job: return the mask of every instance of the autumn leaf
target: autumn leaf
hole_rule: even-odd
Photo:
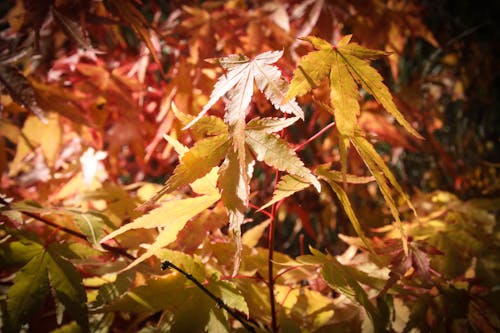
[[[302,58],[291,82],[290,87],[286,94],[284,102],[293,98],[304,94],[316,86],[324,78],[328,77],[330,84],[330,97],[334,110],[333,110],[340,134],[349,137],[353,136],[357,125],[357,118],[360,108],[358,100],[357,85],[359,84],[379,102],[405,129],[418,138],[422,138],[414,128],[409,124],[398,110],[388,89],[383,83],[383,78],[374,68],[369,65],[368,61],[388,54],[383,51],[366,49],[355,43],[350,43],[351,34],[341,39],[336,47],[319,38],[311,36],[303,38],[312,44],[318,50],[309,53]]]
[[[164,187],[151,198],[136,209],[142,210],[152,206],[160,197],[177,189],[182,186],[187,185],[207,174],[211,169],[219,164],[226,154],[230,141],[227,134],[221,134],[216,136],[206,138],[197,142],[190,150],[183,155],[178,166],[175,169],[173,174],[168,180]]]
[[[76,42],[78,43],[78,45],[84,49],[91,49],[92,47],[84,33],[83,28],[79,22],[75,21],[53,6],[51,6],[50,9],[54,19],[66,34]]]
[[[275,168],[281,171],[285,171],[292,175],[300,177],[314,185],[314,186],[319,192],[321,187],[319,182],[309,169],[304,166],[303,162],[299,159],[294,151],[289,146],[287,142],[281,139],[277,135],[267,133],[264,131],[247,130],[246,133],[246,141],[249,146],[256,155],[257,160],[263,161],[270,166]]]
[[[408,243],[404,229],[401,221],[396,203],[391,193],[389,184],[395,188],[397,192],[404,200],[416,215],[416,211],[406,193],[401,187],[393,174],[371,144],[364,138],[360,136],[356,136],[350,140],[366,164],[372,174],[375,178],[382,194],[389,207],[389,208],[399,230],[405,254],[408,254]]]
[[[316,171],[320,177],[326,181],[330,186],[334,192],[341,203],[343,208],[351,223],[354,229],[363,242],[367,249],[372,253],[374,257],[374,261],[381,262],[377,258],[372,246],[365,235],[362,228],[360,223],[356,216],[349,199],[346,193],[342,187],[339,183],[339,177],[342,181],[343,176],[339,173],[326,170],[323,168],[318,168]],[[346,179],[357,181],[365,181],[364,177],[358,180],[356,176],[349,175]]]
[[[154,29],[142,14],[134,5],[131,1],[127,0],[123,1],[113,0],[107,0],[103,3],[109,8],[111,13],[116,13],[122,20],[122,22],[130,26],[135,33],[143,40],[150,52],[154,60],[159,66],[161,72],[162,70],[162,64],[157,53],[150,36],[149,29]]]
[[[238,119],[244,119],[253,94],[253,89],[254,79],[259,90],[263,92],[268,100],[270,100],[274,107],[285,113],[293,114],[303,119],[304,115],[302,110],[295,101],[290,100],[285,103],[281,103],[287,88],[287,84],[281,76],[281,73],[278,67],[271,65],[280,59],[284,51],[269,51],[260,54],[251,60],[247,57],[243,55],[232,55],[219,59],[219,63],[227,72],[225,75],[221,76],[215,85],[209,100],[197,117],[184,127],[188,128],[201,118],[221,97],[228,93],[229,100],[226,106],[226,110],[225,121],[230,125],[235,124]]]
[[[272,199],[259,209],[264,209],[283,199],[288,197],[292,195],[297,192],[309,187],[312,184],[303,178],[288,174],[284,175],[276,185],[273,195]]]

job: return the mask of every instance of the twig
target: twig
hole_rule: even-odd
[[[27,216],[37,220],[49,226],[53,227],[66,233],[81,239],[87,241],[87,237],[82,233],[57,224],[56,223],[45,218],[37,214],[20,210],[16,210]],[[131,260],[137,259],[132,255],[128,253],[123,249],[106,244],[101,244],[102,248],[106,250],[115,254],[123,256]],[[7,201],[0,197],[0,203],[4,205],[9,209],[13,209]]]
[[[274,243],[274,235],[276,218],[277,203],[273,203],[271,211],[271,216],[269,228],[268,243],[268,283],[269,293],[271,312],[271,329],[273,333],[278,333],[278,327],[276,315],[276,310],[274,289],[275,279],[274,280],[273,265]],[[276,178],[275,185],[278,181],[279,173],[280,172],[276,171]]]
[[[171,262],[167,260],[162,262],[161,267],[162,270],[166,270],[168,268],[172,268],[180,273],[186,278],[192,282],[207,295],[215,301],[219,307],[225,310],[234,318],[242,324],[248,331],[252,332],[256,332],[254,327],[252,326],[237,312],[224,303],[223,300],[215,295],[209,290],[200,282],[190,274],[186,272]]]
[[[296,146],[294,149],[295,152],[302,150],[306,145],[318,137],[326,131],[332,127],[335,126],[335,122],[333,122],[324,127],[319,131],[315,134],[309,138],[304,142]]]

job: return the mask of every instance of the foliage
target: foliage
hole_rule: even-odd
[[[457,108],[464,113],[476,93],[468,84],[477,76],[459,57],[467,49],[431,31],[423,7],[409,1],[250,1],[165,2],[121,0],[89,1],[52,1],[18,0],[2,6],[0,70],[1,102],[0,135],[0,222],[1,330],[7,332],[28,331],[59,332],[244,332],[408,332],[416,330],[423,332],[500,331],[498,292],[499,263],[497,162],[492,157],[498,141],[486,141],[470,164],[458,153],[476,141],[466,136],[452,147],[442,129],[450,124],[443,109]],[[494,61],[493,53],[486,53],[483,62]],[[476,184],[467,178],[474,173]]]

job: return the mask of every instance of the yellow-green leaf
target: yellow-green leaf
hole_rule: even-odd
[[[375,178],[383,196],[386,201],[399,229],[402,242],[405,254],[408,254],[408,243],[406,237],[396,204],[392,196],[387,180],[390,182],[409,204],[411,208],[412,206],[407,196],[395,179],[395,178],[372,146],[364,137],[357,136],[352,138],[352,142],[360,155]]]
[[[330,76],[330,98],[333,105],[336,124],[337,128],[341,135],[347,136],[349,137],[354,135],[355,128],[357,127],[357,117],[360,113],[360,107],[358,101],[358,97],[359,95],[357,85],[351,76],[347,67],[339,53],[335,52],[332,58]]]
[[[6,332],[19,332],[21,325],[29,320],[37,311],[42,305],[49,291],[49,283],[47,271],[47,260],[48,256],[45,252],[41,252],[30,260],[21,270],[17,272],[14,279],[14,283],[9,289],[7,295],[7,314],[5,317],[4,328]]]
[[[283,176],[277,184],[274,191],[272,199],[267,203],[259,209],[264,209],[279,201],[292,195],[295,193],[300,191],[310,186],[312,183],[303,178],[288,174]]]
[[[80,274],[77,270],[71,263],[59,256],[59,253],[52,253],[50,246],[48,252],[50,255],[47,262],[47,266],[51,285],[54,289],[58,299],[64,306],[66,310],[72,318],[76,320],[83,332],[89,332],[89,327],[88,312],[86,304],[87,299],[85,290],[82,283],[82,278]]]
[[[144,253],[125,268],[130,269],[150,257],[157,254],[159,250],[173,242],[177,239],[177,235],[189,220],[214,204],[221,197],[218,195],[206,195],[200,197],[168,202],[161,207],[156,209],[132,222],[133,226],[132,228],[126,225],[106,237],[103,241],[112,238],[111,235],[120,234],[127,230],[139,228],[149,228],[161,226],[163,229],[157,237],[154,243],[150,245]]]
[[[281,139],[276,134],[270,134],[260,131],[256,131],[248,130],[246,138],[247,143],[255,153],[258,161],[263,161],[270,166],[275,168],[281,171],[285,171],[293,175],[304,178],[307,181],[314,185],[319,192],[321,188],[319,182],[309,169],[305,167],[302,161],[298,158],[296,154],[289,146],[287,142]]]
[[[386,85],[384,85],[382,76],[372,67],[368,63],[368,62],[355,56],[342,52],[342,47],[337,50],[341,54],[351,73],[354,77],[363,87],[367,92],[374,96],[375,99],[384,107],[386,111],[393,115],[396,120],[409,132],[419,138],[423,138],[407,121],[397,108],[389,91]]]
[[[216,136],[207,138],[199,141],[187,152],[182,157],[179,164],[175,169],[173,174],[168,180],[165,186],[158,191],[155,195],[138,208],[143,209],[149,207],[162,196],[175,190],[182,186],[189,184],[209,173],[212,168],[217,166],[224,157],[230,145],[230,141],[227,134],[222,134]]]
[[[313,88],[318,85],[321,80],[327,76],[330,70],[330,62],[333,56],[333,50],[330,48],[311,52],[301,58],[298,66],[295,70],[290,85],[283,102],[289,101],[297,96],[302,96]]]
[[[211,195],[205,195],[198,197],[179,200],[174,200],[163,203],[161,207],[157,208],[112,232],[105,237],[100,242],[102,243],[119,235],[129,230],[141,228],[148,229],[152,228],[163,227],[167,230],[170,230],[174,240],[175,240],[177,233],[184,225],[187,221],[209,207],[221,197],[217,194]]]
[[[218,174],[218,167],[214,167],[210,172],[203,177],[198,179],[190,184],[193,191],[201,195],[205,194],[209,195],[218,193],[216,186],[217,182]],[[178,153],[180,158],[189,150],[186,146],[182,145],[179,141],[166,134],[165,133],[164,137],[174,148],[177,153]]]
[[[328,183],[337,196],[343,207],[346,214],[351,222],[354,229],[363,242],[370,252],[375,256],[376,255],[369,241],[365,236],[360,223],[350,203],[350,201],[346,193],[339,184],[338,185],[329,172],[320,168],[316,172],[321,176],[321,178],[328,182]]]

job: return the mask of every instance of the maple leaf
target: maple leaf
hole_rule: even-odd
[[[191,149],[184,154],[180,160],[180,164],[176,167],[173,174],[168,180],[164,187],[157,192],[153,197],[137,208],[139,210],[143,210],[152,206],[160,197],[177,189],[182,186],[189,184],[209,173],[213,167],[217,166],[226,154],[230,141],[226,133],[215,136],[206,138],[197,142]]]
[[[19,241],[3,244],[0,250],[0,256],[2,263],[9,263],[8,255],[18,259],[24,266],[17,272],[12,286],[7,293],[7,302],[4,325],[5,332],[18,332],[22,324],[28,322],[33,315],[41,308],[50,290],[49,285],[54,290],[54,294],[71,316],[76,320],[82,332],[89,332],[88,310],[86,303],[87,298],[82,282],[82,278],[76,267],[67,259],[81,259],[95,254],[94,250],[87,251],[83,248],[78,249],[72,244],[51,243],[47,247],[36,241],[24,238]]]
[[[320,192],[321,186],[319,182],[309,169],[305,167],[303,163],[292,149],[291,149],[286,141],[280,138],[275,134],[262,131],[246,130],[246,141],[247,143],[255,153],[258,161],[263,161],[270,166],[275,168],[281,171],[285,171],[292,175],[300,177],[314,185],[314,187]]]
[[[226,110],[225,121],[231,125],[235,124],[238,119],[244,119],[247,108],[250,104],[253,93],[253,83],[255,82],[259,90],[263,92],[268,100],[278,109],[285,113],[293,114],[303,119],[304,115],[302,110],[294,100],[290,100],[284,103],[282,101],[285,95],[287,88],[287,83],[281,76],[280,70],[275,66],[271,65],[280,59],[284,51],[270,51],[259,54],[252,60],[243,55],[232,55],[219,59],[219,63],[228,72],[219,78],[212,92],[209,100],[197,117],[184,127],[188,128],[201,118],[221,97],[228,93],[229,100],[226,106]]]
[[[419,134],[405,119],[396,106],[388,89],[383,83],[383,78],[374,68],[369,65],[368,61],[388,54],[387,52],[368,49],[354,43],[349,43],[352,36],[348,35],[341,39],[335,47],[320,38],[310,36],[303,39],[311,42],[317,50],[309,53],[301,59],[298,68],[294,71],[294,75],[284,101],[285,102],[297,96],[303,95],[310,90],[328,75],[330,83],[330,98],[334,108],[333,112],[335,116],[338,129],[341,135],[350,137],[354,135],[357,128],[357,117],[360,111],[357,88],[358,83],[379,102],[405,129],[418,138],[422,138]]]

